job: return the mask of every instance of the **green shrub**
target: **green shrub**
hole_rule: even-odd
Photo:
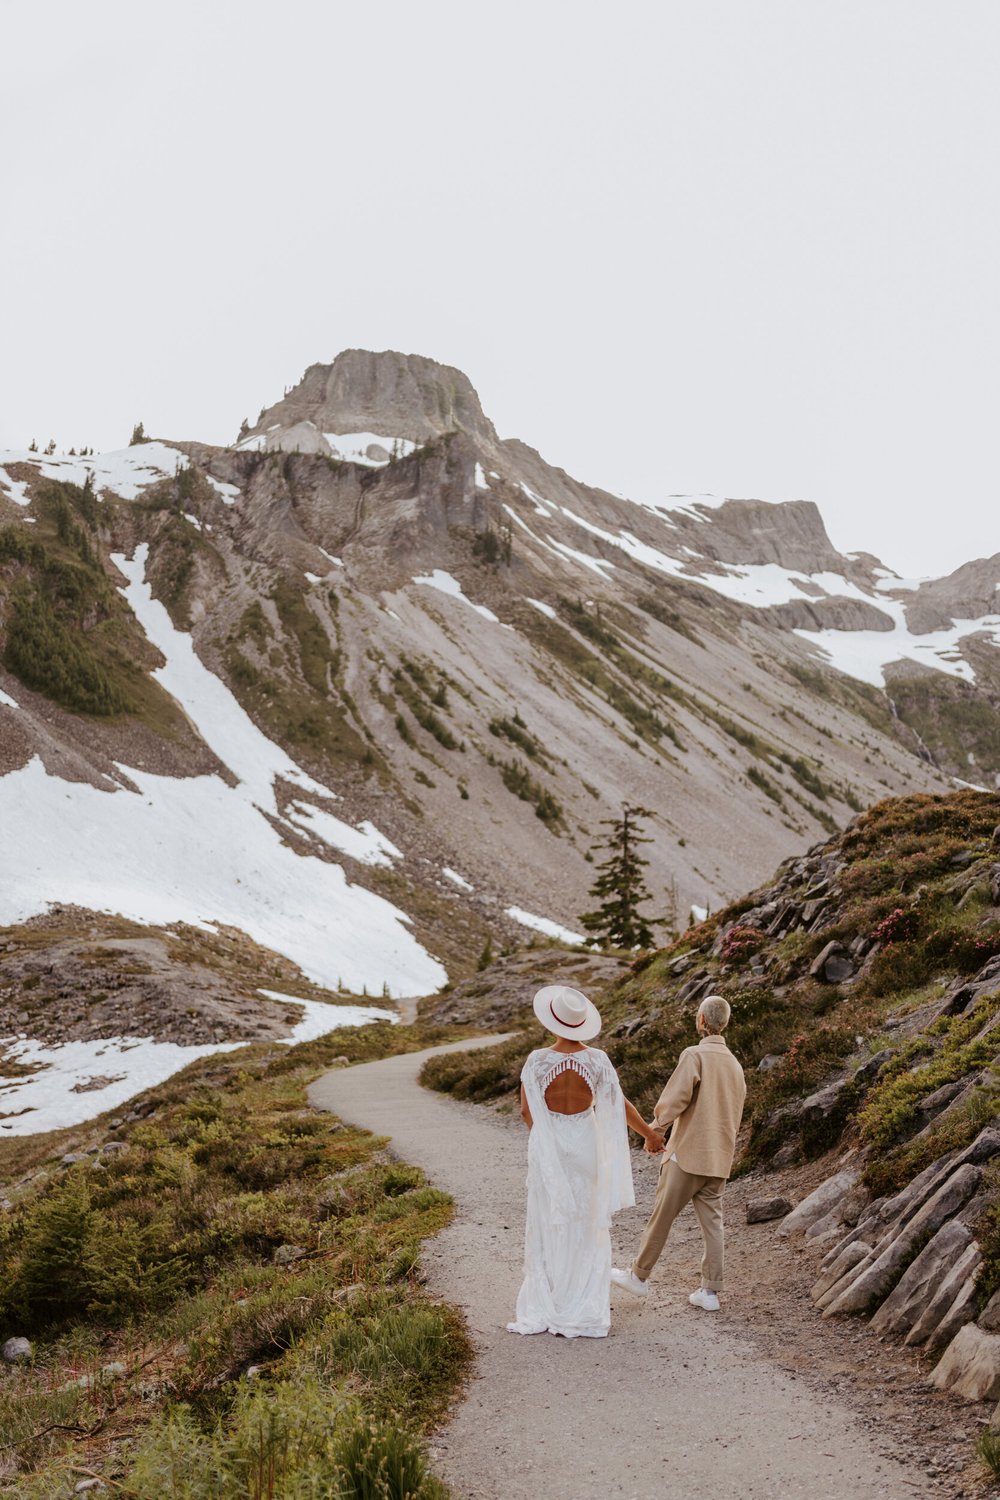
[[[882,1149],[894,1144],[918,1123],[920,1101],[935,1090],[991,1063],[996,1053],[996,1037],[990,1034],[977,1038],[977,1034],[1000,1009],[1000,996],[983,996],[968,1014],[938,1021],[925,1037],[917,1038],[892,1059],[871,1089],[858,1116],[858,1124],[864,1140]]]
[[[124,712],[131,706],[129,700],[89,648],[85,636],[65,625],[47,599],[37,592],[22,587],[14,591],[3,654],[4,663],[25,685],[73,711],[104,717]]]
[[[554,832],[562,821],[563,811],[561,805],[552,793],[534,779],[526,766],[521,762],[515,759],[500,764],[501,777],[506,788],[521,800],[534,804],[537,817]]]

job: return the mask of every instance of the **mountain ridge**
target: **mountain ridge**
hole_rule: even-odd
[[[282,850],[346,871],[347,886],[377,894],[454,977],[463,977],[487,936],[509,944],[533,931],[574,931],[592,876],[586,855],[597,825],[626,797],[655,807],[652,881],[669,925],[683,927],[689,906],[714,907],[796,849],[887,792],[1000,776],[1000,690],[992,622],[954,609],[990,604],[991,559],[917,589],[866,553],[836,553],[814,503],[681,497],[640,504],[583,484],[516,439],[498,439],[467,376],[422,357],[348,350],[330,365],[317,365],[229,449],[190,442],[153,442],[104,456],[0,453],[0,529],[8,537],[0,578],[0,792],[49,787],[29,770],[36,755],[49,775],[136,798],[144,765],[160,795],[231,785],[250,819],[265,817]],[[11,625],[29,597],[136,700],[127,711],[94,718],[24,681],[11,666]],[[149,636],[152,604],[165,609],[168,652],[209,674],[241,713],[235,741],[218,733],[223,696],[201,724],[188,687],[163,688],[177,669]],[[253,736],[263,734],[275,782],[248,802],[230,756]],[[95,603],[74,613],[51,580],[67,565],[86,578]],[[39,876],[39,897],[87,902],[57,886],[56,871]],[[206,891],[196,903],[204,921],[218,918],[221,896]],[[934,614],[925,637],[909,627],[922,608]],[[363,982],[379,991],[377,966]]]

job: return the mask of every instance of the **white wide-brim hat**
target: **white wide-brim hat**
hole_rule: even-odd
[[[536,1017],[547,1030],[556,1035],[570,1040],[587,1041],[593,1038],[600,1032],[602,1023],[599,1011],[580,991],[564,985],[548,985],[539,990],[534,997],[533,1006]]]

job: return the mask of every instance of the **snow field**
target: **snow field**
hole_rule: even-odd
[[[128,1036],[94,1041],[75,1041],[53,1046],[25,1039],[0,1040],[12,1058],[23,1064],[38,1065],[38,1071],[7,1083],[0,1082],[0,1135],[22,1136],[84,1123],[159,1084],[199,1057],[236,1050],[243,1041],[189,1046]],[[365,1024],[382,1019],[398,1021],[396,1013],[369,1007],[329,1005],[268,990],[259,991],[272,999],[302,1007],[303,1015],[282,1043],[290,1045],[312,1040],[340,1028]],[[104,1087],[75,1091],[101,1076],[112,1080]]]
[[[297,853],[281,840],[277,778],[330,802],[337,799],[259,731],[227,689],[197,658],[190,636],[177,631],[145,581],[146,546],[140,546],[133,559],[114,558],[128,580],[125,595],[147,633],[167,660],[155,675],[181,705],[204,739],[239,780],[234,788],[215,775],[173,779],[122,767],[139,791],[106,790],[48,775],[38,757],[0,780],[0,825],[4,830],[5,859],[0,887],[0,924],[23,921],[55,900],[118,913],[134,920],[164,925],[177,921],[230,924],[295,961],[309,978],[334,989],[340,980],[352,991],[388,989],[396,997],[427,993],[445,983],[446,973],[407,930],[409,918],[388,901],[348,882],[341,866]],[[400,852],[369,823],[355,829],[297,799],[286,823],[368,863],[387,863]]]

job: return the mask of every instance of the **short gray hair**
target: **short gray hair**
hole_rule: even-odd
[[[700,1003],[698,1013],[704,1020],[707,1030],[714,1034],[719,1034],[724,1031],[729,1022],[731,1014],[731,1008],[729,1004],[721,995],[708,995]]]

